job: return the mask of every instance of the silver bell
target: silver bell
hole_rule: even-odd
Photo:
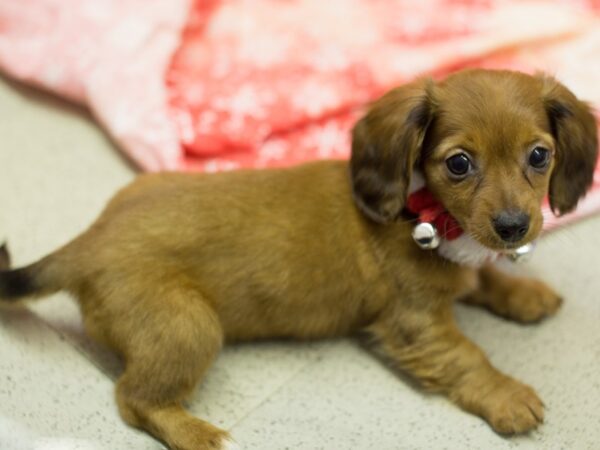
[[[429,250],[434,249],[438,247],[440,243],[440,237],[436,229],[433,224],[427,222],[423,222],[415,226],[412,232],[412,236],[414,240],[419,247],[423,249]]]
[[[519,262],[517,263],[525,262],[531,259],[533,252],[535,248],[535,244],[531,242],[522,246],[517,248],[510,253],[508,253],[508,257],[514,262]]]

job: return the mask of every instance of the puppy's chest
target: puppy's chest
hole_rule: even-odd
[[[412,303],[416,302],[424,306],[434,305],[438,303],[444,303],[451,302],[467,295],[477,289],[479,281],[478,269],[465,265],[459,265],[451,262],[433,253],[425,253],[418,249],[418,253],[414,253],[408,257],[400,259],[391,263],[388,273],[389,284],[393,283],[395,292],[395,301]]]

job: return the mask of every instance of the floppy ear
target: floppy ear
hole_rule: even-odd
[[[551,176],[549,194],[550,205],[555,215],[562,215],[574,209],[591,185],[598,154],[597,123],[589,105],[579,100],[568,89],[551,77],[543,77],[543,97],[556,145],[556,165]]]
[[[432,80],[419,80],[410,84],[394,89],[375,102],[367,113],[355,126],[352,133],[352,151],[350,165],[354,197],[358,206],[368,217],[379,223],[389,223],[397,218],[405,204],[412,172],[419,158],[426,131],[431,121],[432,113],[432,103],[430,94],[433,84]]]

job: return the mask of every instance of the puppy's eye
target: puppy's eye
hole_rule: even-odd
[[[550,151],[540,146],[536,146],[531,152],[529,158],[529,164],[533,167],[537,169],[541,169],[545,168],[548,164],[550,159]]]
[[[457,177],[461,177],[466,175],[470,171],[472,167],[472,163],[467,155],[463,153],[460,153],[450,157],[446,161],[446,165],[451,174]]]

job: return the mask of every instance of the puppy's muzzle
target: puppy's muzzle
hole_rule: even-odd
[[[512,243],[520,241],[528,232],[530,219],[529,215],[521,211],[503,211],[492,220],[494,229],[497,234],[503,241]]]

